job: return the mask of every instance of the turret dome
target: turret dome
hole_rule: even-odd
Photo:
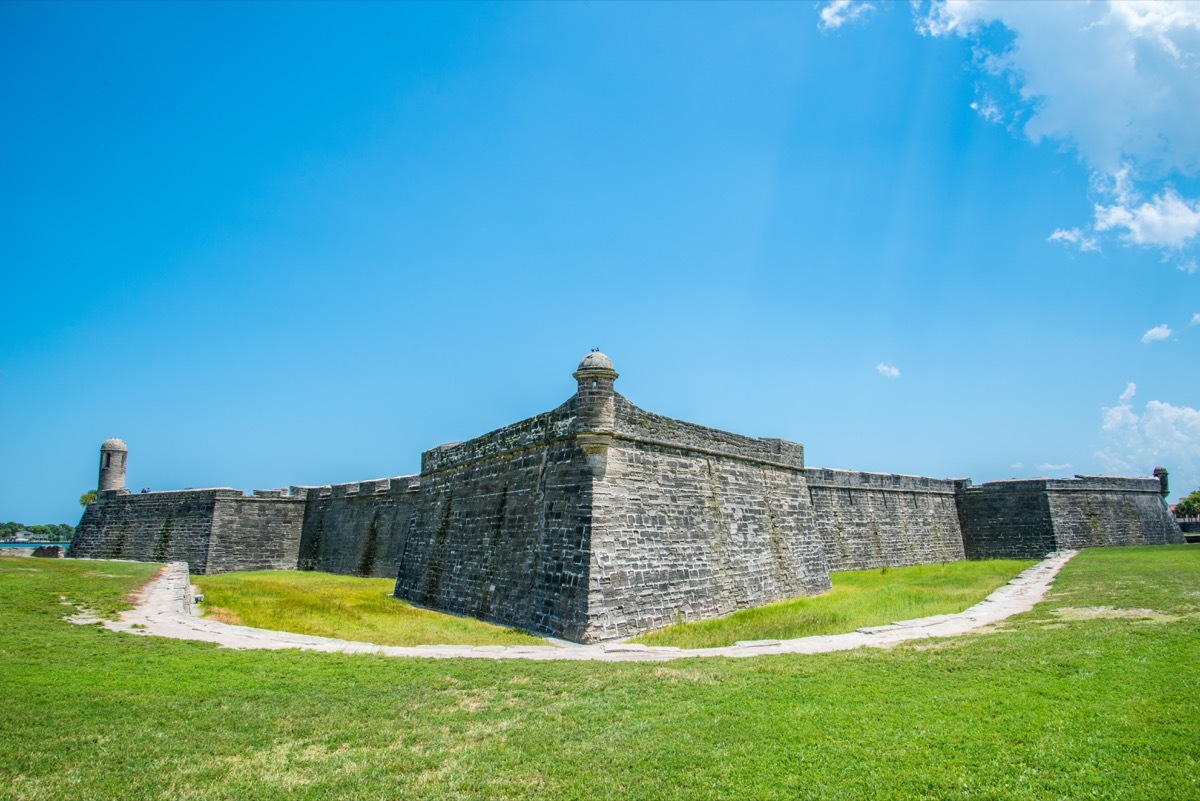
[[[579,371],[603,370],[608,371],[615,371],[613,363],[609,357],[600,351],[596,350],[588,353],[581,361],[577,369]]]
[[[126,444],[121,439],[115,438],[110,438],[102,443],[101,450],[106,451],[128,451]]]

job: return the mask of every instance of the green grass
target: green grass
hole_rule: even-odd
[[[155,570],[150,564],[0,558],[0,659],[5,681],[0,713],[0,798],[7,799],[864,799],[1177,799],[1200,798],[1200,545],[1084,551],[1067,566],[1047,601],[990,634],[925,641],[893,649],[738,659],[692,659],[664,664],[401,659],[291,651],[235,651],[204,644],[129,635],[61,622],[70,602],[108,611]]]
[[[964,611],[1036,562],[1013,560],[987,560],[832,573],[832,591],[819,596],[799,598],[736,612],[724,618],[678,624],[637,637],[632,641],[649,645],[695,648],[728,646],[740,640],[789,639],[805,636],[846,633],[861,627],[883,625],[896,621]]]
[[[387,645],[453,644],[472,645],[545,645],[545,639],[469,618],[418,608],[392,596],[395,579],[363,578],[314,572],[280,571],[256,571],[192,577],[204,595],[204,616],[235,624]]]
[[[469,619],[418,608],[391,596],[395,581],[296,571],[257,571],[193,577],[205,597],[204,616],[240,625],[391,645],[450,644],[489,645],[545,644],[539,637]],[[636,643],[694,648],[726,646],[740,640],[787,639],[818,634],[835,634],[895,621],[963,611],[1035,562],[1012,560],[988,560],[833,573],[833,591],[820,596],[795,599],[737,612],[725,618],[676,625],[635,638]]]

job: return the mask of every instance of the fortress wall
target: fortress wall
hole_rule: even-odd
[[[869,569],[961,560],[964,556],[963,540],[956,506],[955,481],[903,475],[858,472],[809,467],[805,473],[816,528],[822,539],[830,571]]]
[[[1114,545],[1182,543],[1182,537],[1162,498],[1159,481],[1153,478],[1078,477],[1071,479],[1041,479],[997,481],[963,489],[959,497],[959,514],[968,558],[1041,558],[1055,550]]]
[[[643,412],[619,397],[614,437],[602,456],[593,457],[595,476],[589,602],[591,621],[586,640],[600,640],[629,636],[684,620],[705,619],[777,600],[825,591],[831,586],[820,540],[815,533],[803,470],[779,464],[781,449],[768,442],[689,425]],[[802,451],[786,455],[802,462]],[[667,437],[678,437],[676,445],[666,444]]]
[[[413,529],[419,506],[419,479],[411,476],[310,489],[303,520],[303,531],[297,562],[299,568],[348,575],[383,577],[395,579],[407,538]]]
[[[970,559],[1000,558],[1021,559],[1040,559],[1057,549],[1045,480],[993,481],[979,486],[964,488],[958,498],[958,510],[966,557]]]
[[[218,491],[212,517],[212,535],[209,541],[205,572],[212,574],[246,570],[295,569],[305,507],[305,498],[287,496],[277,492],[247,496],[237,491]]]
[[[269,491],[258,497],[247,497],[240,491],[223,488],[130,494],[107,493],[86,508],[69,551],[70,557],[125,559],[144,561],[186,561],[192,573],[202,574],[254,569],[294,569],[305,499],[286,496],[279,491]]]
[[[219,490],[209,489],[137,494],[106,492],[96,501],[88,505],[76,530],[69,552],[71,558],[126,559],[142,561],[186,561],[193,572],[205,573],[215,505]]]
[[[1137,545],[1178,544],[1183,542],[1182,534],[1163,499],[1158,478],[1126,478],[1095,476],[1080,476],[1075,479],[1046,480],[1050,512],[1055,528],[1057,549],[1077,549],[1087,547]]]
[[[582,450],[571,440],[552,441],[457,463],[423,475],[412,533],[407,538],[399,564],[395,594],[414,603],[565,638],[578,639],[584,631],[591,511],[591,484]],[[483,453],[474,441],[465,445],[460,453]],[[423,464],[440,464],[438,459],[423,458]],[[544,430],[544,436],[554,437],[553,428]]]

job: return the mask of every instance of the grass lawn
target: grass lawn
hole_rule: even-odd
[[[202,606],[206,617],[242,625],[388,645],[451,644],[480,645],[545,645],[543,638],[468,618],[418,608],[391,596],[395,586],[395,579],[353,577],[314,572],[282,571],[252,571],[209,576],[192,576],[192,580],[206,597]]]
[[[957,562],[832,573],[833,590],[823,595],[793,599],[736,612],[724,618],[679,624],[642,635],[632,640],[642,644],[694,648],[728,646],[739,640],[790,639],[804,636],[847,633],[861,627],[883,625],[896,621],[964,611],[1036,562],[1012,560],[987,560]]]
[[[0,710],[0,799],[434,799],[1087,798],[1180,799],[1200,797],[1200,545],[1084,551],[1065,568],[1047,601],[992,633],[833,654],[690,660],[661,664],[402,659],[288,651],[232,651],[204,644],[122,634],[61,621],[74,603],[111,613],[157,566],[126,563],[0,558],[0,659],[6,683]]]

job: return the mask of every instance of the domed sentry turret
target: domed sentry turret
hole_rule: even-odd
[[[612,428],[614,415],[614,383],[619,374],[615,370],[610,358],[598,350],[593,350],[582,359],[577,369],[573,374],[578,384],[577,397],[577,424],[581,430],[607,430]]]
[[[1162,466],[1158,466],[1153,469],[1153,474],[1159,481],[1161,494],[1164,498],[1169,495],[1169,485],[1168,470]]]
[[[115,438],[110,438],[103,443],[101,447],[98,492],[118,490],[124,489],[126,480],[126,467],[128,448],[122,440]]]

